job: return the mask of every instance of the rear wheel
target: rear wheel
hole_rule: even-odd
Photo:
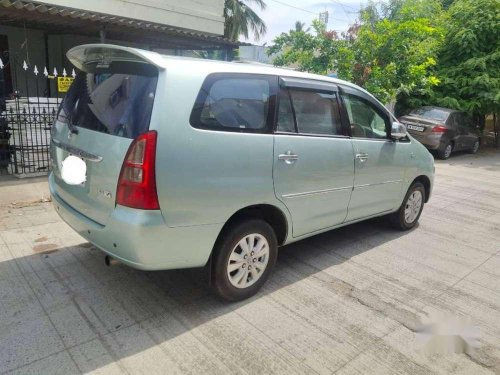
[[[474,144],[473,143],[473,147],[470,149],[470,153],[475,154],[478,152],[480,145],[480,141],[478,140],[480,139],[476,140]]]
[[[453,150],[453,145],[451,142],[447,144],[442,149],[438,151],[438,157],[441,159],[445,160],[449,158]]]
[[[398,211],[390,215],[390,220],[395,228],[401,230],[408,230],[414,227],[417,223],[423,209],[425,197],[425,188],[421,182],[415,182],[409,189]]]
[[[236,301],[247,298],[255,294],[266,281],[276,261],[277,255],[277,240],[273,229],[267,222],[257,219],[248,219],[232,226],[226,231],[214,250],[214,260],[213,285],[216,292],[219,296],[227,300]]]

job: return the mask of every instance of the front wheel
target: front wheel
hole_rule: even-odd
[[[394,213],[390,215],[390,220],[395,228],[401,230],[408,230],[414,227],[417,223],[421,214],[424,205],[425,189],[422,183],[416,181],[409,189],[400,208]]]
[[[216,293],[225,300],[236,301],[248,298],[256,293],[266,281],[276,261],[277,255],[277,240],[273,229],[267,222],[257,219],[248,219],[230,227],[218,242],[214,250],[214,260],[213,285]]]

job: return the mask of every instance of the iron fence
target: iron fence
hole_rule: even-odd
[[[57,68],[52,68],[50,75],[47,66],[40,69],[35,64],[31,65],[25,60],[18,59],[4,52],[0,57],[0,83],[4,85],[0,90],[0,112],[0,174],[12,174],[20,177],[47,174],[51,167],[49,149],[51,128],[56,116],[58,108],[64,94],[60,92],[66,90],[73,77],[67,75],[65,68],[60,69],[62,72],[60,77]]]

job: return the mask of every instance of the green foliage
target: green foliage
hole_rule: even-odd
[[[444,44],[439,55],[438,73],[442,81],[432,98],[437,103],[464,110],[480,116],[490,113],[499,112],[500,106],[500,0],[456,0],[449,10],[449,22]]]
[[[293,66],[302,71],[307,71],[320,74],[326,74],[334,69],[339,68],[339,60],[342,56],[342,62],[350,60],[348,54],[351,54],[346,40],[339,40],[335,32],[330,32],[326,31],[325,25],[316,19],[312,24],[313,34],[302,28],[296,28],[287,33],[283,33],[276,37],[268,52],[270,55],[277,53],[278,55],[274,60],[274,64],[278,66]]]
[[[387,2],[369,2],[360,14],[360,22],[341,35],[328,30],[318,21],[313,22],[311,34],[301,25],[288,33],[284,33],[276,38],[269,52],[277,55],[274,64],[281,66],[292,66],[302,70],[323,74],[336,71],[339,77],[353,82],[367,89],[383,102],[390,102],[397,99],[396,114],[400,114],[411,108],[426,104],[437,105],[464,110],[471,113],[480,121],[487,113],[498,113],[500,108],[500,0],[391,0]]]
[[[379,12],[372,8],[362,13],[362,23],[355,41],[353,45],[355,53],[355,63],[353,75],[354,82],[364,87],[384,102],[394,100],[400,92],[428,91],[440,81],[434,74],[437,54],[444,36],[443,23],[444,19],[440,1],[428,0],[407,0],[405,1],[392,1]]]
[[[447,9],[452,5],[455,0],[441,0],[442,5],[444,9]]]
[[[225,20],[224,29],[224,36],[236,42],[241,35],[248,39],[251,30],[255,39],[257,40],[266,33],[267,30],[264,22],[252,9],[248,3],[253,3],[263,10],[267,7],[263,0],[225,0],[224,5],[224,16]]]
[[[353,82],[366,88],[385,103],[394,100],[399,92],[408,91],[428,91],[440,81],[433,73],[437,53],[444,36],[443,23],[444,19],[441,3],[437,0],[394,0],[382,6],[371,2],[361,14],[361,23],[352,26],[347,32],[340,35],[332,31],[326,31],[325,26],[318,21],[313,22],[313,34],[302,31],[292,31],[283,33],[275,39],[269,53],[279,53],[274,62],[278,66],[296,66],[298,69],[323,74],[336,70],[339,77]]]

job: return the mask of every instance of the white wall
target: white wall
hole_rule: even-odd
[[[268,47],[252,45],[253,46],[239,46],[239,59],[247,61],[254,61],[262,63],[270,64],[272,61],[272,57],[268,56],[267,53]]]
[[[39,3],[45,3],[48,5],[55,5],[131,18],[168,25],[211,34],[222,35],[224,28],[224,21],[223,14],[224,0],[110,0],[38,0]]]

